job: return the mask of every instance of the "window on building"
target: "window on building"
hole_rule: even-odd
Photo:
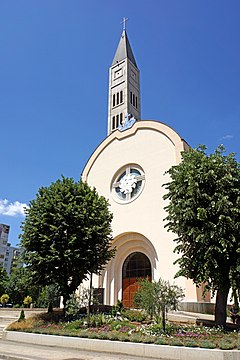
[[[120,123],[122,126],[123,118],[123,113],[120,113]]]
[[[133,93],[133,102],[132,103],[135,108],[135,95]]]
[[[136,95],[135,100],[136,108],[138,108],[138,97]]]
[[[123,103],[123,91],[120,91],[120,103]]]
[[[113,116],[112,119],[112,129],[115,129],[115,116]]]
[[[117,115],[116,118],[116,128],[118,128],[119,124],[119,115]]]
[[[145,175],[143,171],[140,167],[136,166],[129,165],[124,168],[126,169],[121,169],[113,181],[112,190],[113,197],[116,201],[120,200],[122,202],[128,202],[134,199],[140,194],[143,189],[145,180]]]
[[[130,92],[130,104],[132,104],[132,96],[133,98],[132,94],[133,95],[131,91]]]
[[[115,94],[113,94],[113,108],[115,105]]]

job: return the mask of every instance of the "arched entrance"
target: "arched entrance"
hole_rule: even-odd
[[[139,278],[147,278],[151,281],[152,274],[150,261],[146,255],[140,252],[134,252],[128,256],[125,260],[123,264],[122,271],[122,295],[123,293],[122,299],[124,307],[128,307],[128,308],[133,306],[134,293],[138,290],[138,286],[137,282]]]

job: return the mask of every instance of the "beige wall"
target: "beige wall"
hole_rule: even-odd
[[[181,151],[187,148],[187,145],[174,130],[162,123],[151,121],[141,121],[134,124],[132,128],[123,132],[115,131],[97,148],[89,160],[83,172],[82,178],[91,186],[95,186],[98,192],[109,200],[113,217],[112,227],[114,240],[113,244],[117,249],[116,256],[108,265],[101,278],[95,280],[95,286],[104,286],[105,290],[106,302],[112,304],[116,303],[117,299],[121,299],[122,265],[127,256],[134,251],[144,252],[149,258],[152,265],[153,277],[156,281],[161,277],[173,283],[177,267],[172,265],[177,256],[173,252],[175,245],[173,241],[174,235],[164,228],[165,223],[163,220],[166,216],[164,208],[167,204],[163,201],[164,189],[161,185],[169,181],[169,177],[165,173],[171,166],[177,164],[181,159]],[[120,168],[130,164],[135,164],[141,167],[145,175],[145,183],[142,193],[134,200],[126,204],[116,202],[111,191],[114,177]],[[183,277],[174,281],[186,289],[186,300],[196,301],[194,288],[187,283]]]

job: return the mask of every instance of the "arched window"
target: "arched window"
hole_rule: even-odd
[[[147,256],[144,254],[140,252],[134,252],[128,256],[124,262],[122,270],[122,275],[123,279],[128,278],[141,278],[150,277],[152,276],[151,271],[151,265],[149,260]]]

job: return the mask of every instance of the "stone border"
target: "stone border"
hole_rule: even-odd
[[[3,339],[6,340],[24,343],[29,343],[37,345],[55,346],[60,347],[77,349],[100,352],[124,354],[149,358],[163,359],[180,360],[240,360],[240,351],[236,350],[228,350],[210,349],[181,347],[165,345],[160,345],[137,343],[124,342],[107,340],[103,340],[83,338],[61,336],[29,333],[3,330]]]

